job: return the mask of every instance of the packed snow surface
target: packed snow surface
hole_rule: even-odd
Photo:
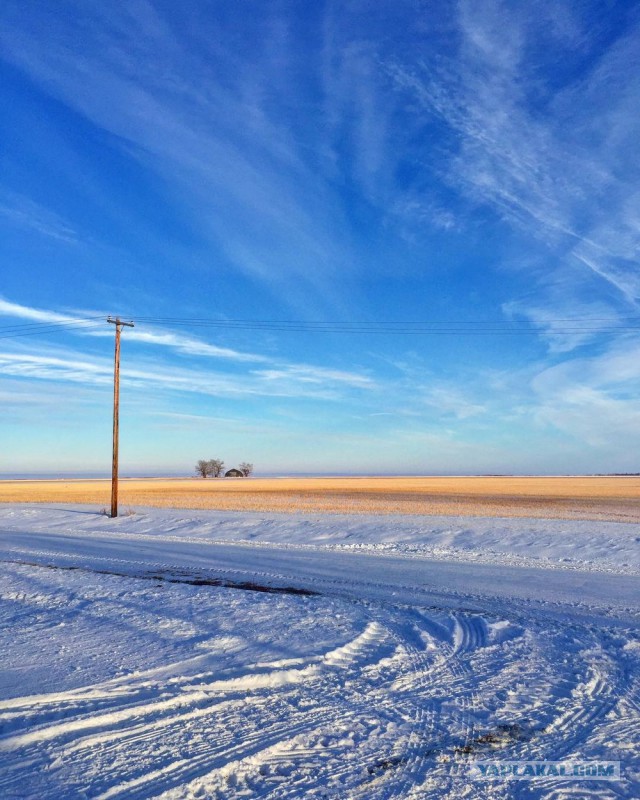
[[[45,800],[260,798],[549,798],[640,798],[640,643],[637,626],[640,598],[640,526],[621,523],[439,517],[367,517],[146,510],[112,520],[91,507],[1,505],[0,510],[0,797]],[[472,780],[469,764],[520,761],[620,762],[620,777],[610,781],[547,776],[529,780]]]

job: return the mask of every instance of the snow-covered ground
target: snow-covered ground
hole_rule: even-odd
[[[640,798],[640,640],[636,631],[640,601],[640,526],[620,523],[438,517],[384,517],[254,514],[146,509],[111,521],[92,507],[0,505],[0,798],[71,799],[308,798]],[[473,761],[620,761],[620,779],[595,781],[548,777],[524,781],[473,781]]]

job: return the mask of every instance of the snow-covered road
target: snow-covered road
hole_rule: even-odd
[[[10,798],[173,798],[339,798],[640,797],[640,645],[636,629],[640,604],[639,525],[433,518],[298,517],[149,510],[112,521],[91,509],[1,506],[0,554],[3,673],[0,688],[0,796]],[[474,781],[468,776],[470,760],[619,760],[622,777],[612,782],[549,777],[526,781]]]

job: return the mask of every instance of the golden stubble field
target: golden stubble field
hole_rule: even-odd
[[[343,477],[309,478],[191,479],[120,479],[119,499],[121,511],[139,506],[293,513],[405,514],[524,517],[604,520],[640,522],[640,477]],[[0,481],[0,502],[39,503],[86,503],[109,507],[110,480],[60,480],[56,481]]]

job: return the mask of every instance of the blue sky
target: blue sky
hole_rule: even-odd
[[[223,457],[228,466],[249,459],[259,472],[532,473],[640,471],[640,157],[640,6],[622,2],[351,2],[347,3],[227,2],[23,2],[4,0],[1,18],[0,213],[2,280],[0,284],[0,472],[109,470],[113,326],[9,328],[118,314],[137,323],[123,333],[121,453],[122,472],[190,472],[197,458]],[[366,323],[379,326],[371,332],[284,331],[196,325],[196,319]],[[439,334],[392,333],[388,323],[427,323]],[[501,329],[497,336],[481,332],[487,324]]]

